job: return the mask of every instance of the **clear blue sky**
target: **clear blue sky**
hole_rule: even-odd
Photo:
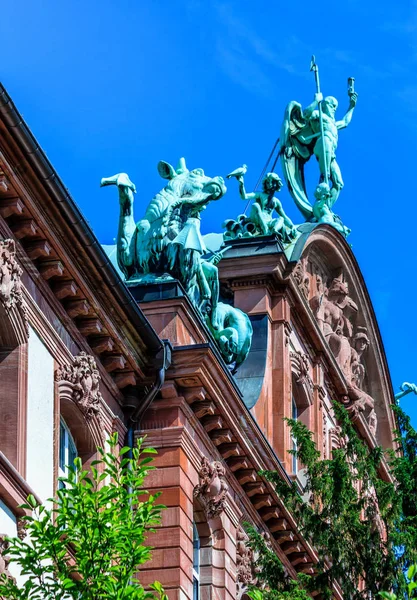
[[[112,243],[117,231],[118,206],[115,190],[99,190],[99,178],[126,170],[137,185],[136,217],[162,185],[155,166],[160,158],[174,163],[183,155],[190,167],[202,167],[210,175],[223,175],[245,162],[249,167],[246,184],[253,187],[278,134],[285,105],[293,98],[305,105],[313,99],[314,83],[308,64],[314,52],[320,67],[323,92],[338,97],[341,117],[347,105],[346,78],[354,75],[360,99],[350,128],[341,132],[338,156],[346,183],[336,209],[353,232],[349,238],[367,282],[381,328],[395,388],[404,380],[417,382],[415,298],[417,294],[415,218],[416,214],[417,68],[417,2],[406,1],[346,0],[342,2],[225,1],[207,0],[117,0],[25,1],[17,0],[2,3],[0,34],[2,49],[1,78],[18,107],[87,218],[101,243]],[[222,221],[243,211],[233,181],[226,198],[208,208],[203,217],[203,232],[220,231]],[[302,221],[287,192],[282,194],[283,205],[295,222]],[[417,426],[417,397],[409,396],[403,404]]]

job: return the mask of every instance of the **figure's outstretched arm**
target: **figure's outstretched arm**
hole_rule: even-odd
[[[242,200],[252,200],[256,198],[256,193],[247,193],[245,188],[243,175],[238,179],[239,183],[239,192]]]
[[[308,106],[303,110],[303,115],[305,119],[309,119],[311,116],[314,110],[316,110],[319,102],[323,101],[323,96],[321,93],[317,93],[316,92],[314,101]]]
[[[352,93],[350,97],[350,102],[349,107],[347,112],[342,120],[336,122],[337,129],[341,129],[345,128],[350,124],[353,114],[354,109],[356,105],[358,96],[356,93]]]

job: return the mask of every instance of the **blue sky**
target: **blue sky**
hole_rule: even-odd
[[[404,380],[417,382],[415,299],[417,295],[415,218],[416,214],[417,67],[417,1],[346,0],[330,3],[268,1],[162,0],[15,1],[3,3],[0,24],[2,47],[1,79],[18,107],[87,218],[102,243],[112,243],[117,231],[118,205],[115,191],[99,189],[100,178],[125,170],[137,186],[136,219],[162,184],[155,167],[160,158],[175,164],[180,156],[185,156],[190,167],[202,167],[210,175],[224,175],[244,162],[248,164],[247,189],[255,184],[279,131],[285,105],[292,99],[306,105],[313,99],[314,81],[308,65],[314,52],[320,67],[323,92],[338,97],[340,117],[347,106],[347,76],[355,76],[359,102],[350,127],[340,133],[338,158],[346,185],[335,208],[353,232],[349,238],[368,285],[383,336],[395,389]],[[203,232],[220,231],[222,220],[242,212],[243,204],[232,181],[226,198],[210,206],[203,215]],[[302,221],[287,192],[281,194],[284,207],[295,223]],[[408,396],[403,403],[417,427],[417,398]],[[316,165],[312,164],[310,176],[316,178]]]

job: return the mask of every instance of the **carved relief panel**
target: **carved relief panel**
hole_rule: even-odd
[[[319,255],[317,251],[312,251],[309,256],[301,259],[294,271],[294,277],[303,295],[307,299],[321,331],[345,378],[347,384],[350,402],[347,407],[355,416],[364,411],[371,433],[375,436],[377,427],[377,417],[374,407],[375,403],[374,399],[368,392],[366,357],[370,342],[366,328],[363,324],[361,312],[356,302],[351,298],[348,282],[342,269],[331,270],[325,263],[325,257]]]

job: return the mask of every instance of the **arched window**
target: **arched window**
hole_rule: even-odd
[[[301,352],[291,353],[292,371],[291,418],[304,424],[308,429],[312,430],[312,411],[313,391],[312,381],[309,375],[307,358]],[[291,470],[293,475],[303,479],[303,470],[297,457],[293,454],[291,464]],[[297,451],[297,443],[295,438],[291,434],[290,449],[295,452]]]
[[[193,585],[193,600],[199,600],[200,596],[200,564],[201,560],[200,555],[200,539],[197,527],[195,521],[193,521],[193,569],[192,573]]]
[[[298,418],[298,409],[296,401],[293,395],[292,397],[292,405],[291,418],[296,421]],[[298,459],[295,453],[292,457],[292,473],[297,476],[298,470]],[[294,453],[297,451],[297,442],[294,436],[291,434],[291,449]]]
[[[77,449],[74,440],[68,427],[64,420],[61,417],[60,424],[59,449],[59,460],[58,469],[59,477],[64,477],[68,475],[68,467],[72,466],[77,455]],[[63,487],[63,482],[59,480],[59,488]]]

